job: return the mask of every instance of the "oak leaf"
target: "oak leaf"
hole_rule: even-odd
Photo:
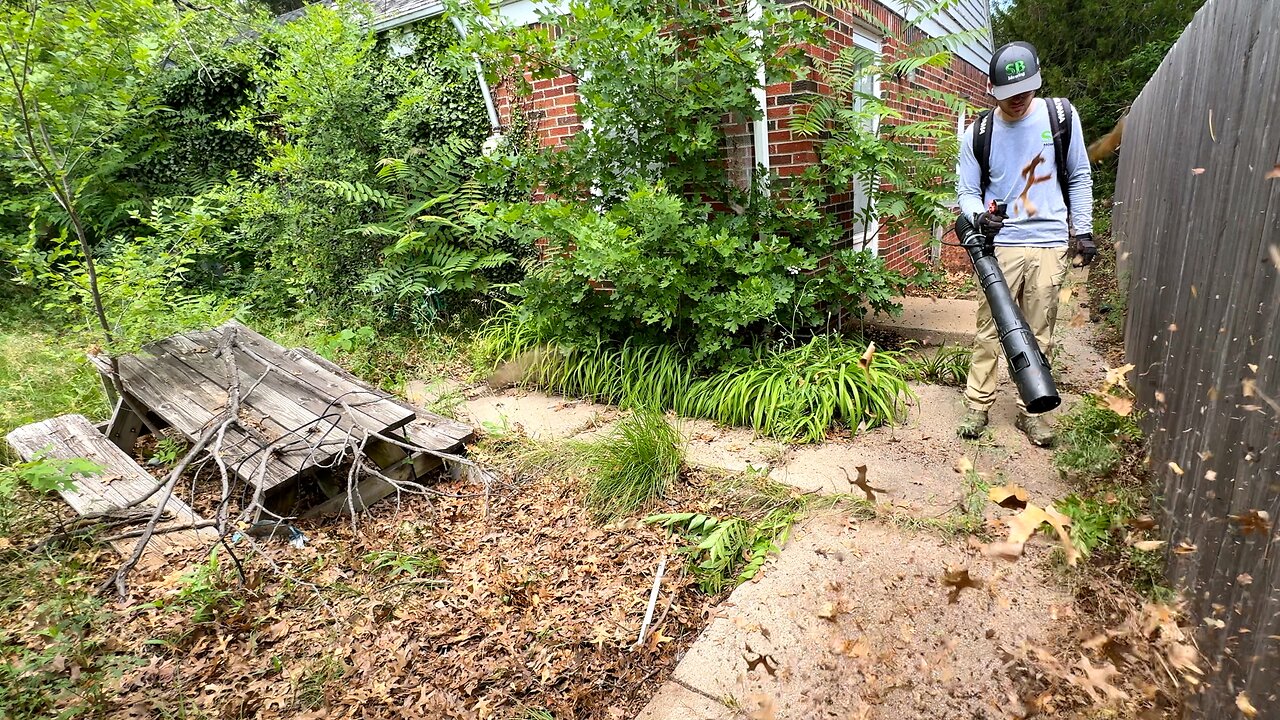
[[[1028,490],[1016,484],[1006,485],[989,488],[988,496],[991,501],[1004,508],[1020,510],[1026,507],[1029,499]]]
[[[1101,396],[1106,407],[1119,416],[1127,416],[1132,412],[1133,406],[1133,400],[1116,396],[1108,393]]]
[[[948,604],[957,604],[961,591],[966,588],[972,588],[977,589],[983,587],[983,581],[970,576],[968,568],[963,566],[951,566],[944,572],[943,584],[949,587]]]
[[[1236,707],[1248,718],[1253,718],[1257,716],[1258,712],[1249,699],[1243,690],[1236,697]]]
[[[1239,525],[1243,534],[1248,535],[1256,533],[1262,534],[1266,534],[1270,531],[1271,525],[1269,513],[1265,511],[1252,509],[1247,512],[1239,515],[1229,515],[1228,517]]]

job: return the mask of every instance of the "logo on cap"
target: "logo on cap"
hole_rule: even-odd
[[[1026,67],[1025,62],[1021,60],[1018,60],[1005,65],[1005,69],[1008,80],[1017,80],[1025,74]]]

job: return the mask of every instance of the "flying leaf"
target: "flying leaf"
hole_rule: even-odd
[[[1128,699],[1128,694],[1111,684],[1111,679],[1119,673],[1113,663],[1107,663],[1098,667],[1094,667],[1087,658],[1082,657],[1075,666],[1083,671],[1086,676],[1082,679],[1076,678],[1079,683],[1096,703],[1099,699],[1097,691],[1101,690],[1105,696],[1118,699]]]
[[[1164,545],[1166,541],[1152,540],[1147,541],[1142,541],[1134,543],[1134,547],[1139,550],[1148,552],[1156,550]]]
[[[1042,524],[1048,522],[1049,518],[1044,510],[1033,504],[1028,504],[1023,511],[1008,520],[1009,529],[1008,542],[1021,544],[1026,542],[1038,529]]]
[[[1120,416],[1127,416],[1132,412],[1133,406],[1133,400],[1119,397],[1109,394],[1104,394],[1102,397],[1104,403],[1111,411]]]
[[[1006,542],[995,542],[985,545],[980,545],[980,549],[983,555],[988,557],[1001,559],[1010,562],[1015,562],[1022,556],[1024,548],[1024,543]]]
[[[1268,171],[1264,177],[1269,180],[1274,179],[1280,179],[1280,164],[1276,164],[1272,169]]]
[[[1253,580],[1251,575],[1247,573],[1242,573],[1237,576],[1236,580],[1239,585],[1243,586],[1247,586],[1252,584]]]
[[[1247,512],[1239,515],[1230,515],[1228,517],[1239,525],[1243,534],[1248,535],[1255,533],[1266,534],[1269,532],[1271,525],[1269,513],[1265,511],[1252,509]]]
[[[1079,328],[1086,325],[1088,318],[1088,312],[1082,308],[1073,316],[1068,325],[1073,328]]]
[[[1156,527],[1157,523],[1153,517],[1149,515],[1146,515],[1131,519],[1127,523],[1136,530],[1149,530]]]
[[[1113,387],[1118,386],[1128,389],[1126,375],[1130,372],[1135,369],[1135,364],[1129,363],[1119,367],[1108,369],[1105,378],[1102,389],[1103,394]]]
[[[876,351],[876,347],[874,342],[868,344],[868,347],[861,357],[858,362],[859,366],[865,371],[869,370]]]
[[[1176,475],[1181,476],[1185,474],[1185,472],[1177,462],[1173,461],[1169,461],[1168,464],[1169,467]]]
[[[988,496],[991,501],[1004,508],[1018,510],[1024,509],[1027,505],[1029,498],[1028,490],[1015,484],[1001,486],[993,487],[988,491]]]
[[[1076,548],[1066,528],[1071,524],[1071,518],[1058,511],[1051,505],[1045,509],[1046,518],[1057,534],[1063,546],[1067,561],[1069,566],[1074,566],[1080,557],[1080,553]]]
[[[944,572],[943,584],[951,588],[948,597],[948,604],[957,604],[961,591],[966,588],[981,588],[984,581],[970,577],[968,568],[963,566],[951,566]]]
[[[754,670],[758,667],[763,667],[767,674],[775,677],[777,669],[777,661],[770,655],[761,653],[752,658],[753,652],[749,645],[746,645],[746,653],[742,656],[747,663],[747,668],[748,672]]]
[[[860,465],[856,467],[858,473],[858,477],[856,481],[850,479],[848,472],[844,467],[840,467],[850,484],[862,490],[865,495],[868,502],[874,503],[876,499],[875,493],[887,493],[887,489],[874,487],[867,481],[867,471],[868,469],[866,465]]]
[[[1258,712],[1249,699],[1243,690],[1236,697],[1236,707],[1248,718],[1253,718],[1257,716]]]
[[[1173,552],[1177,554],[1189,554],[1197,551],[1197,546],[1182,540],[1174,549]]]
[[[1197,167],[1198,168],[1192,168],[1191,173],[1194,175],[1199,175],[1204,173],[1206,169]]]

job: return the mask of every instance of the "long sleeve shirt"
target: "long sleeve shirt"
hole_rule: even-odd
[[[974,151],[974,124],[969,125],[962,138],[957,171],[957,194],[961,210],[969,216],[986,211],[989,201],[1006,202],[1008,216],[1003,229],[995,238],[995,245],[1038,247],[1064,247],[1068,241],[1068,223],[1074,235],[1092,233],[1092,177],[1078,112],[1073,112],[1071,141],[1066,154],[1068,169],[1068,191],[1071,207],[1070,219],[1057,177],[1056,163],[1046,100],[1037,97],[1027,115],[1014,122],[1003,121],[998,110],[992,116],[989,183],[984,193],[980,187],[980,169]]]

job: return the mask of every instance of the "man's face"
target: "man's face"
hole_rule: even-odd
[[[1027,114],[1031,107],[1031,103],[1035,96],[1035,91],[1030,91],[1009,97],[1008,99],[997,101],[1002,113],[1009,119],[1017,120],[1021,118]]]

